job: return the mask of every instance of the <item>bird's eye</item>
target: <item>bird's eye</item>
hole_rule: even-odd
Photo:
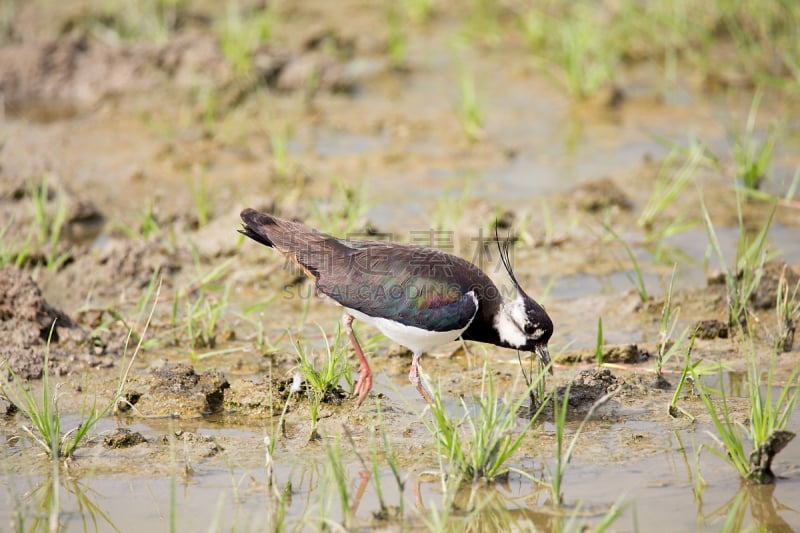
[[[530,335],[534,333],[538,326],[538,324],[527,323],[524,328],[524,330],[525,334]]]

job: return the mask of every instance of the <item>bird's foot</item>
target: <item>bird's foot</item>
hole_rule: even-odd
[[[360,406],[366,398],[372,387],[372,377],[370,368],[367,366],[361,365],[359,372],[359,376],[354,389],[354,394],[357,398],[357,406]]]
[[[361,406],[370,391],[372,387],[372,377],[369,365],[352,328],[353,317],[349,313],[345,313],[343,317],[343,325],[349,337],[354,350],[360,362],[359,375],[353,394],[357,397],[357,406]]]
[[[433,396],[428,390],[421,378],[418,383],[416,383],[415,387],[420,394],[430,406],[434,404]]]
[[[419,361],[420,355],[414,354],[411,367],[409,374],[409,379],[416,389],[427,403],[432,405],[434,403],[432,394],[429,391],[420,375],[420,368]]]

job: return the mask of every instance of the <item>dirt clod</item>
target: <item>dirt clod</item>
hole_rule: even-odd
[[[633,204],[625,193],[610,178],[604,177],[599,179],[588,181],[580,185],[571,191],[570,197],[576,206],[582,210],[594,213],[601,211],[607,208],[617,208],[621,210],[627,211],[631,209]]]
[[[188,452],[187,459],[194,460],[201,458],[213,457],[225,449],[213,436],[201,435],[191,432],[179,430],[175,432],[174,436],[167,435],[163,435],[158,439],[161,444],[169,445],[172,439],[182,444]]]
[[[231,386],[219,371],[209,371],[198,375],[191,366],[184,364],[177,364],[154,369],[146,385],[148,391],[142,394],[136,403],[137,411],[149,416],[171,416],[179,418],[187,418],[209,414],[221,410],[224,401],[225,391]]]
[[[232,383],[230,389],[225,393],[223,405],[226,411],[239,411],[254,415],[277,416],[282,412],[285,401],[281,394],[281,389],[285,388],[282,383],[270,382],[266,379],[256,382],[249,380],[237,380]]]
[[[129,411],[134,405],[138,402],[142,395],[141,393],[134,391],[126,391],[122,398],[118,401],[117,406],[118,411],[123,412]]]
[[[764,265],[762,277],[757,288],[751,296],[751,302],[753,307],[758,310],[769,309],[776,307],[778,287],[782,276],[784,276],[791,292],[800,281],[800,276],[793,270],[791,266],[782,261],[769,261]]]
[[[50,343],[79,343],[85,336],[85,332],[79,327],[64,313],[52,307],[44,298],[39,288],[28,274],[12,265],[0,270],[0,338],[4,341],[0,345],[0,360],[6,360],[13,371],[22,379],[38,379],[41,375],[44,362],[44,353],[53,323],[55,323]],[[51,349],[51,359],[59,359],[58,352]]]
[[[18,410],[17,406],[2,395],[0,395],[0,413],[1,413],[8,417],[13,416]]]
[[[111,239],[100,250],[81,255],[71,264],[64,269],[65,283],[72,287],[76,294],[93,294],[97,297],[110,296],[118,297],[122,294],[130,292],[138,295],[152,280],[154,275],[161,275],[167,285],[170,275],[180,271],[180,259],[177,254],[167,249],[163,245],[148,241],[123,239]]]
[[[112,46],[81,32],[74,32],[69,35],[50,41],[35,43],[22,43],[0,49],[0,92],[11,109],[36,104],[37,112],[45,115],[36,118],[47,120],[63,117],[88,108],[105,96],[112,93],[135,88],[141,89],[153,84],[154,76],[145,76],[147,57]]]
[[[133,431],[127,428],[118,428],[103,438],[103,443],[105,447],[113,449],[126,448],[132,447],[147,441],[141,433]]]
[[[624,381],[613,375],[609,369],[605,368],[594,368],[579,372],[573,380],[570,387],[568,403],[571,408],[584,410],[591,408],[592,404],[605,395],[618,389],[624,385]],[[563,400],[563,397],[566,390],[566,386],[557,389],[557,397]]]
[[[606,363],[623,364],[637,364],[646,361],[652,357],[651,353],[635,344],[624,344],[622,345],[611,345],[603,347],[602,361]],[[557,360],[561,363],[571,363],[590,362],[596,360],[596,351],[593,349],[582,349],[567,353]]]
[[[720,338],[728,338],[729,334],[729,329],[726,323],[716,319],[700,320],[695,326],[695,330],[697,338],[709,340]]]
[[[768,484],[774,482],[775,476],[771,469],[772,459],[795,437],[794,433],[787,431],[776,431],[759,447],[752,451],[749,459],[750,469],[748,476],[749,481],[759,484]]]

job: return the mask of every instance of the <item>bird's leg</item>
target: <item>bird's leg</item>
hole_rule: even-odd
[[[357,406],[361,405],[370,391],[372,386],[372,377],[371,370],[361,347],[356,337],[352,328],[352,323],[354,319],[349,313],[345,313],[343,317],[343,323],[345,330],[349,337],[354,350],[359,360],[359,376],[354,391],[357,397]]]
[[[433,397],[427,389],[419,373],[420,366],[419,361],[421,357],[421,352],[414,352],[413,355],[411,368],[409,374],[409,379],[428,404],[433,404]]]

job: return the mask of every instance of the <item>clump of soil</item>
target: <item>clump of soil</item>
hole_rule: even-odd
[[[0,395],[0,412],[6,416],[12,416],[18,411],[18,407],[10,401],[4,395]]]
[[[598,400],[607,394],[620,389],[625,384],[623,380],[613,375],[609,369],[605,368],[594,368],[579,372],[572,381],[569,392],[568,404],[570,408],[582,410],[588,410]],[[567,386],[563,386],[558,388],[556,395],[562,402]]]
[[[123,301],[129,291],[134,299],[146,288],[156,274],[163,275],[165,280],[169,280],[169,276],[178,272],[181,264],[179,255],[169,250],[162,244],[144,240],[112,239],[99,250],[93,250],[77,258],[75,262],[64,269],[62,282],[72,288],[74,293],[83,295],[92,294],[95,298],[110,297]]]
[[[609,208],[616,208],[620,210],[627,211],[631,210],[633,204],[624,191],[609,178],[605,177],[585,182],[572,190],[569,194],[569,198],[579,209],[593,213],[599,212]]]
[[[142,89],[152,86],[158,78],[153,77],[154,69],[146,69],[148,58],[105,43],[100,40],[92,39],[82,32],[74,32],[54,40],[36,43],[22,43],[0,48],[0,92],[11,112],[22,106],[36,110],[41,116],[33,117],[45,120],[67,116],[88,108],[106,95],[127,90]]]
[[[179,418],[188,418],[211,414],[222,409],[224,403],[225,391],[231,386],[223,374],[217,371],[209,371],[198,375],[193,368],[186,364],[175,364],[154,369],[144,383],[132,385],[131,389],[134,393],[127,396],[128,401],[135,405],[137,411],[146,416],[165,416]],[[137,389],[147,388],[147,392],[139,393]]]
[[[625,344],[623,345],[611,345],[603,347],[602,361],[606,363],[623,364],[637,364],[646,361],[652,357],[651,353],[635,344]],[[563,363],[570,363],[591,362],[596,360],[596,353],[594,349],[582,349],[567,353],[560,357],[558,362]]]
[[[275,416],[280,415],[286,400],[282,391],[286,389],[285,384],[264,379],[256,382],[249,380],[237,380],[233,382],[224,397],[223,406],[226,411],[243,412],[254,415]]]
[[[341,386],[337,385],[335,387],[325,390],[322,396],[321,402],[325,404],[340,404],[350,397],[350,396]],[[313,389],[305,383],[300,393],[307,395],[313,393]]]
[[[3,208],[4,221],[12,218],[17,228],[24,232],[35,222],[31,206],[33,191],[42,192],[44,213],[47,219],[54,219],[59,209],[64,209],[64,224],[68,238],[80,238],[84,235],[72,225],[97,224],[102,221],[103,215],[92,201],[76,193],[62,180],[49,173],[45,181],[41,176],[23,176],[9,172],[6,168],[0,167],[0,204]]]
[[[170,445],[173,439],[182,444],[187,453],[186,459],[188,469],[188,461],[194,461],[205,458],[212,457],[225,450],[216,438],[208,435],[199,435],[193,432],[178,430],[173,436],[167,435],[160,436],[158,440],[162,445]]]
[[[3,341],[0,345],[0,359],[5,360],[13,371],[22,379],[38,379],[42,374],[45,350],[50,337],[50,344],[69,345],[74,346],[84,341],[87,334],[63,312],[50,306],[43,296],[39,288],[27,273],[13,266],[9,266],[0,270],[0,337]],[[59,358],[57,350],[50,350],[54,360]],[[50,334],[54,321],[55,326]]]
[[[109,285],[116,286],[124,280],[132,287],[138,289],[144,289],[148,284],[156,272],[169,273],[177,271],[180,267],[171,261],[168,250],[159,245],[145,241],[116,240],[109,243],[101,252],[97,258],[98,264],[102,267],[106,274],[110,274]]]
[[[13,254],[21,253],[21,266],[57,264],[61,266],[69,263],[79,254],[78,245],[95,238],[101,227],[104,216],[91,201],[75,193],[61,180],[48,173],[46,179],[35,177],[24,177],[7,170],[3,164],[4,155],[3,150],[4,146],[0,146],[0,226],[7,249]],[[41,205],[34,203],[34,194],[41,195]]]
[[[775,476],[771,469],[772,459],[781,451],[793,440],[795,434],[788,431],[776,431],[759,447],[750,454],[749,461],[750,471],[748,475],[748,480],[758,484],[769,484],[775,482]]]
[[[800,276],[795,272],[791,266],[782,261],[769,261],[764,265],[762,277],[757,288],[751,296],[751,303],[756,310],[770,309],[776,306],[778,288],[782,276],[785,277],[790,293],[800,281]]]
[[[711,340],[719,338],[728,338],[729,334],[729,329],[728,324],[716,319],[709,319],[705,320],[702,320],[697,323],[694,330],[696,333],[697,338],[702,339]]]
[[[262,46],[251,52],[252,82],[244,84],[222,52],[217,39],[206,32],[191,31],[181,32],[163,44],[141,43],[110,43],[71,23],[66,23],[63,35],[47,41],[21,42],[0,48],[0,98],[9,113],[43,121],[59,120],[89,111],[104,98],[128,92],[141,91],[172,81],[177,86],[196,87],[199,83],[219,88],[221,108],[235,107],[257,83],[281,91],[323,90],[352,93],[362,80],[387,71],[390,65],[385,58],[354,58],[354,44],[331,29],[316,33],[305,40],[298,49],[277,49],[273,46]],[[99,15],[94,21],[113,23],[113,15]]]
[[[791,292],[800,281],[800,276],[792,267],[785,262],[781,261],[769,261],[764,264],[763,269],[762,276],[757,287],[750,297],[750,302],[755,310],[761,310],[770,309],[775,307],[777,299],[777,290],[782,276],[784,276]],[[720,272],[708,278],[707,282],[709,286],[720,285],[725,285],[726,282],[724,273]],[[740,280],[744,273],[740,272],[736,275]]]
[[[118,428],[103,438],[103,444],[108,448],[115,449],[132,447],[142,443],[146,443],[147,441],[141,433],[133,431],[127,428]]]

